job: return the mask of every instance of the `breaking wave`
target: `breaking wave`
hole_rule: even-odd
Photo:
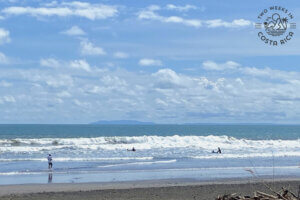
[[[227,136],[181,136],[176,135],[172,136],[137,136],[80,138],[60,138],[16,139],[0,139],[0,161],[5,162],[23,160],[28,159],[34,161],[44,160],[45,154],[50,153],[56,154],[55,161],[99,161],[104,160],[149,159],[157,158],[169,159],[187,158],[196,159],[219,158],[235,158],[258,157],[272,157],[293,156],[300,157],[300,139],[292,140],[259,140],[239,139]],[[222,148],[223,154],[213,154],[210,152],[218,147]],[[137,148],[137,152],[131,152],[125,150],[133,147]],[[8,158],[12,158],[10,161]]]

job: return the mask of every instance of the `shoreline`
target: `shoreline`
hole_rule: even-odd
[[[268,192],[268,189],[263,185],[265,183],[279,190],[282,186],[289,187],[295,190],[300,186],[300,178],[280,178],[272,179],[268,178],[260,179],[252,178],[250,179],[223,179],[211,181],[200,181],[192,179],[169,179],[159,180],[137,181],[116,182],[104,183],[62,183],[40,184],[5,185],[0,185],[0,199],[44,199],[48,198],[60,200],[61,199],[87,199],[112,199],[120,199],[122,196],[127,195],[127,199],[135,199],[131,197],[140,197],[136,199],[150,199],[149,195],[157,195],[157,199],[176,199],[177,196],[182,198],[193,199],[188,197],[192,194],[196,195],[198,199],[214,199],[219,194],[232,193],[236,192],[245,195],[250,195],[256,190]]]

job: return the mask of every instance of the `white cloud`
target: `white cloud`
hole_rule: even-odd
[[[158,89],[176,89],[174,88],[180,89],[192,87],[196,87],[200,86],[205,88],[208,89],[212,89],[217,86],[216,85],[216,84],[204,77],[195,78],[185,75],[176,73],[174,70],[168,68],[162,69],[161,69],[151,75],[156,79],[153,80],[155,84],[153,85]]]
[[[128,71],[123,68],[108,68],[100,70],[97,66],[92,68],[85,60],[75,60],[70,62],[66,61],[59,61],[63,67],[45,69],[41,67],[37,68],[0,68],[0,76],[1,104],[12,102],[7,106],[2,106],[1,111],[6,114],[7,119],[0,115],[0,120],[4,122],[24,121],[30,119],[26,122],[49,122],[49,116],[44,116],[45,111],[54,116],[53,123],[58,123],[64,120],[70,123],[87,123],[99,119],[112,119],[117,118],[146,120],[166,123],[183,122],[265,122],[269,121],[276,122],[294,122],[299,121],[300,103],[300,73],[296,71],[275,70],[271,68],[247,67],[232,61],[224,62],[206,61],[207,70],[213,70],[205,76],[197,73],[180,73],[173,69],[168,68],[160,69],[153,73],[146,72]]]
[[[42,5],[49,7],[59,6],[57,5],[59,5],[57,1],[55,0],[53,1],[52,1],[48,3],[43,3]]]
[[[144,66],[161,66],[162,64],[163,63],[159,60],[144,58],[139,60],[139,65]]]
[[[175,16],[166,17],[159,15],[152,10],[148,8],[148,9],[142,11],[138,13],[138,18],[141,19],[157,20],[162,22],[169,23],[178,23],[183,24],[188,26],[192,26],[197,28],[202,26],[202,24],[200,20],[194,19],[185,19],[181,17]]]
[[[76,26],[72,26],[71,28],[62,32],[64,34],[72,36],[81,36],[86,34],[80,27]]]
[[[10,42],[10,38],[9,35],[10,35],[9,31],[2,28],[0,28],[0,45],[6,43]]]
[[[300,76],[300,74],[296,72],[292,72],[279,70],[275,70],[268,67],[263,68],[249,67],[240,67],[238,72],[251,76],[266,78],[274,79],[283,80],[288,82],[294,79],[297,79],[297,76]]]
[[[103,49],[103,48],[95,46],[95,45],[90,42],[86,41],[83,41],[80,43],[81,47],[81,54],[86,55],[106,55],[106,53]]]
[[[70,67],[72,68],[86,70],[84,71],[90,72],[91,70],[90,65],[84,60],[75,60],[70,62]]]
[[[166,68],[165,69],[161,69],[151,75],[156,78],[158,82],[159,87],[164,88],[176,87],[184,85],[187,83],[187,79],[178,75],[175,71],[174,71],[170,69]]]
[[[9,62],[9,60],[6,55],[0,52],[0,64],[8,64]]]
[[[75,99],[74,98],[73,103],[78,106],[83,108],[87,108],[90,104],[88,102],[84,102],[77,99]]]
[[[35,17],[44,16],[57,16],[61,17],[74,16],[86,18],[91,20],[104,19],[111,17],[117,16],[118,11],[116,7],[107,5],[99,4],[93,4],[76,1],[73,2],[65,2],[60,4],[56,3],[51,5],[49,4],[45,7],[9,7],[2,9],[2,13],[9,15],[30,15]]]
[[[12,83],[10,83],[4,80],[0,81],[0,87],[11,87],[12,85]]]
[[[6,96],[0,97],[0,104],[7,103],[15,103],[16,101],[14,97],[10,95]]]
[[[64,91],[57,93],[57,96],[61,98],[64,97],[71,97],[72,95],[67,91]]]
[[[46,84],[48,86],[55,88],[65,87],[69,87],[73,85],[73,78],[70,76],[66,74],[56,74],[52,75],[44,75],[40,76],[38,75],[35,77],[34,77],[32,81],[37,82],[42,82]]]
[[[156,98],[155,101],[157,104],[164,106],[168,106],[168,104],[164,101],[159,98]]]
[[[218,64],[212,61],[204,61],[206,62],[202,62],[204,63],[202,64],[204,69],[207,70],[211,70],[220,71],[230,69],[228,70],[232,69],[236,69],[241,65],[237,63],[232,61],[227,61],[227,62],[222,64]]]
[[[169,10],[174,10],[182,12],[186,12],[192,9],[197,9],[197,8],[196,6],[187,4],[188,5],[182,6],[177,6],[173,4],[169,4],[165,7]]]
[[[46,59],[41,59],[40,61],[40,65],[42,66],[54,68],[60,67],[61,65],[60,61],[57,60],[53,58],[48,58]]]
[[[298,79],[295,77],[300,76],[300,74],[298,73],[279,70],[275,70],[268,67],[263,68],[251,67],[243,66],[240,64],[232,61],[228,61],[224,63],[217,63],[213,61],[206,61],[202,63],[204,70],[213,71],[222,71],[229,70],[231,74],[232,73],[237,73],[249,76],[251,76],[259,78],[263,78],[276,79],[284,81],[289,81],[294,79]]]
[[[231,28],[240,27],[249,26],[253,23],[251,21],[243,19],[236,19],[231,22],[227,22],[220,19],[216,19],[214,20],[209,20],[205,21],[205,22],[209,28],[213,28],[222,27]]]
[[[114,55],[115,58],[124,59],[129,57],[130,56],[126,53],[122,52],[115,52]]]
[[[156,5],[151,5],[147,7],[147,10],[154,11],[159,10],[162,8],[160,6]]]
[[[211,28],[224,27],[229,28],[233,28],[249,26],[253,23],[252,22],[248,20],[242,19],[236,19],[231,22],[227,22],[223,20],[219,19],[210,20],[190,19],[186,19],[182,17],[176,16],[163,16],[156,13],[155,11],[160,9],[153,9],[152,7],[148,7],[137,14],[139,19],[155,20],[166,23],[175,23],[182,24],[187,26],[191,26],[197,28],[204,26]],[[175,9],[177,7],[173,5],[174,6],[169,6]]]

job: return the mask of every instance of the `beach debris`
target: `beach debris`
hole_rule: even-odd
[[[222,196],[218,196],[215,200],[300,200],[300,198],[298,197],[292,192],[284,188],[281,188],[283,189],[279,192],[271,191],[275,194],[269,194],[259,191],[255,191],[253,197],[247,196],[237,196],[236,193],[232,194],[226,194]]]

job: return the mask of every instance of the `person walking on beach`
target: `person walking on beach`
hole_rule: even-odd
[[[47,158],[48,160],[48,169],[52,169],[53,164],[52,163],[52,157],[50,153]]]

